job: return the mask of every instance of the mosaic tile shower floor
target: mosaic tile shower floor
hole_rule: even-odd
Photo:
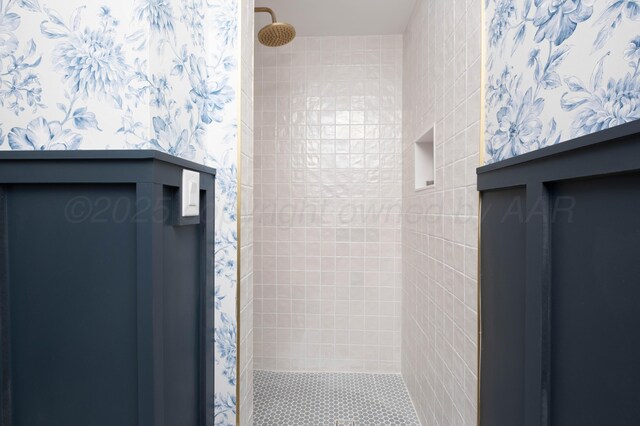
[[[420,424],[401,376],[393,374],[275,372],[257,370],[254,374],[254,426],[420,426]]]

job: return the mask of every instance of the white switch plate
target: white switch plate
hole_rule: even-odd
[[[194,216],[198,216],[200,212],[199,204],[200,194],[200,177],[198,172],[187,170],[183,170],[182,179],[181,196],[182,194],[181,203],[181,212],[183,217]]]

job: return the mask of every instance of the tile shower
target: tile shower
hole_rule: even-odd
[[[254,335],[255,425],[291,425],[348,424],[381,424],[414,425],[420,424],[400,374],[401,269],[402,97],[402,35],[355,37],[297,37],[291,44],[277,48],[255,47],[255,176]]]
[[[401,170],[401,120],[402,36],[371,37],[298,37],[291,44],[278,48],[256,47],[255,92],[255,295],[254,361],[256,369],[361,372],[400,372],[400,315],[401,281],[400,266]]]
[[[417,3],[404,35],[403,120],[403,175],[402,272],[403,276],[402,321],[402,373],[423,425],[477,425],[477,280],[478,196],[476,190],[476,168],[479,164],[480,112],[481,26],[478,12],[481,6],[480,0],[453,2],[421,1]],[[423,191],[415,191],[413,177],[413,142],[435,124],[436,186]]]
[[[420,424],[401,376],[396,374],[323,373],[277,372],[257,370],[255,374],[256,414],[254,425],[290,425],[294,426],[309,425],[336,425],[345,426],[366,425],[420,426]]]
[[[474,171],[479,163],[480,101],[480,0],[452,2],[418,2],[403,35],[355,37],[300,37],[285,47],[269,49],[257,44],[255,78],[255,291],[254,300],[255,424],[288,424],[287,413],[273,409],[274,402],[288,394],[288,381],[297,380],[301,400],[292,404],[301,411],[323,412],[305,405],[304,394],[320,394],[324,382],[313,375],[327,374],[325,381],[363,376],[359,383],[380,373],[399,380],[401,393],[408,392],[420,424],[477,424],[477,196]],[[414,190],[414,142],[434,126],[435,185],[419,191]],[[359,418],[362,425],[413,424],[410,420],[385,421],[383,415],[375,420]],[[338,409],[331,418],[290,424],[317,424],[340,419]],[[385,392],[367,395],[363,384],[359,398],[381,399]]]

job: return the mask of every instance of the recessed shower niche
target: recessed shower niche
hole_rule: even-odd
[[[435,150],[434,146],[435,134],[435,126],[432,126],[429,130],[420,137],[414,144],[414,149],[415,165],[414,169],[415,181],[415,190],[421,190],[435,185]]]

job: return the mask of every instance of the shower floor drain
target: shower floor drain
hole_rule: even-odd
[[[357,426],[355,421],[353,420],[336,420],[335,422],[335,426]]]

